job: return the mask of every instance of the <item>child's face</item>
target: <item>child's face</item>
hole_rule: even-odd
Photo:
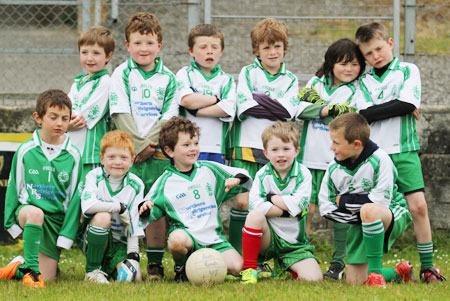
[[[71,111],[68,107],[64,106],[63,107],[53,106],[52,107],[48,106],[46,112],[42,118],[34,111],[33,116],[36,122],[42,126],[41,134],[41,138],[46,142],[52,144],[58,144],[62,141],[59,141],[60,137],[66,132],[69,125],[70,119]]]
[[[175,167],[180,171],[188,171],[192,169],[193,164],[197,161],[199,154],[200,149],[199,144],[199,137],[196,135],[191,138],[190,134],[186,132],[178,132],[178,140],[173,150],[166,146],[164,149],[167,155],[174,160]]]
[[[389,38],[387,42],[383,39],[375,38],[366,43],[360,43],[359,47],[364,57],[369,64],[373,67],[377,68],[381,68],[385,66],[390,63],[393,59],[393,39]]]
[[[360,66],[356,58],[355,57],[352,61],[348,62],[338,62],[334,64],[333,69],[333,75],[334,77],[333,86],[338,86],[343,83],[351,82],[356,79],[360,71]]]
[[[282,41],[278,41],[273,44],[269,44],[265,42],[260,43],[256,52],[256,56],[260,58],[263,65],[266,70],[267,71],[272,74],[276,74],[280,71],[281,64],[284,58],[284,45]]]
[[[155,65],[154,61],[160,50],[163,42],[158,42],[158,36],[154,34],[150,33],[142,34],[139,32],[134,32],[129,35],[129,41],[125,41],[125,44],[130,55],[135,62],[145,71],[150,71],[154,69]]]
[[[103,48],[97,44],[94,45],[84,45],[80,46],[80,62],[83,68],[88,71],[89,75],[90,76],[104,69],[106,64],[108,63],[111,58],[113,54],[112,51],[107,57]]]
[[[223,50],[221,46],[221,42],[220,38],[212,36],[200,36],[195,38],[193,49],[188,49],[189,54],[194,58],[195,62],[199,64],[202,71],[211,71],[219,61],[223,53]]]
[[[132,156],[129,149],[125,148],[107,147],[104,153],[100,153],[101,163],[108,174],[116,177],[120,177],[126,174],[133,164],[134,156]]]
[[[353,161],[358,158],[359,155],[360,145],[358,140],[354,141],[355,142],[350,143],[345,139],[344,135],[343,130],[330,130],[330,136],[332,141],[331,148],[334,153],[337,160],[342,161],[350,158],[352,162]]]
[[[286,175],[290,170],[296,157],[300,151],[300,147],[295,147],[291,141],[287,142],[283,142],[279,137],[273,136],[268,141],[266,149],[264,149],[264,153],[269,160],[273,167],[282,175]]]

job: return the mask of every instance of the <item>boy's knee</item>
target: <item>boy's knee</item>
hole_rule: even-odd
[[[256,228],[258,229],[262,228],[262,227],[266,221],[266,216],[261,212],[255,210],[251,210],[253,211],[250,211],[246,218],[245,226],[252,228]]]
[[[248,210],[249,206],[249,204],[248,195],[244,194],[240,194],[235,197],[233,205],[234,208],[240,210]]]
[[[169,235],[168,242],[168,247],[171,252],[179,252],[184,250],[187,248],[186,241],[186,234],[182,231],[180,231],[176,230]]]
[[[408,208],[411,213],[414,217],[419,216],[423,216],[421,217],[427,216],[427,212],[428,210],[426,201],[424,197],[420,197],[424,195],[412,195],[409,197],[408,195],[407,198]]]
[[[25,223],[23,224],[29,223],[38,225],[42,225],[44,220],[44,214],[43,210],[37,207],[30,205],[31,206],[26,206],[22,208],[25,218]]]
[[[111,219],[111,214],[107,212],[99,212],[95,214],[91,221],[91,225],[99,227],[108,228],[110,227]]]
[[[362,206],[360,210],[360,216],[362,221],[365,222],[370,222],[374,221],[379,218],[380,218],[379,214],[378,207],[376,204],[372,203],[367,203]]]

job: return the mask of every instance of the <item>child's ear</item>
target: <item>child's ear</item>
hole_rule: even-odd
[[[164,146],[164,151],[169,157],[173,159],[174,155],[173,157],[173,150],[171,150],[168,146]]]
[[[188,47],[188,52],[191,57],[194,58],[194,55],[192,49]]]
[[[263,149],[263,152],[266,158],[269,160],[266,149]]]
[[[363,143],[359,140],[355,140],[353,143],[356,149],[360,149],[363,148]]]
[[[38,113],[36,112],[33,113],[33,118],[36,122],[38,124],[41,126],[42,124],[42,120]]]
[[[105,66],[110,61],[113,55],[114,51],[111,51],[106,57],[106,63]]]

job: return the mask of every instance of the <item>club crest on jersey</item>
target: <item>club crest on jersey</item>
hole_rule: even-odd
[[[58,175],[58,179],[60,183],[66,183],[69,179],[69,174],[65,171],[61,171]]]
[[[366,191],[368,192],[372,188],[372,184],[371,180],[367,179],[368,178],[363,178],[361,184],[361,185],[365,192]]]
[[[114,106],[118,104],[118,97],[117,93],[113,92],[111,92],[110,95],[109,99],[110,103],[110,105]]]

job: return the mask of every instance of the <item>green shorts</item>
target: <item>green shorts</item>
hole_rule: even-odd
[[[417,152],[413,151],[414,152],[409,152],[394,154],[389,155],[398,171],[397,183],[398,187],[398,191],[402,193],[407,193],[413,191],[419,190],[424,188],[424,183],[420,159]]]
[[[210,248],[215,250],[221,253],[231,249],[234,249],[232,245],[227,241],[226,240],[222,242],[216,244],[206,245],[199,244],[194,238],[186,229],[181,229],[180,227],[180,229],[185,231],[189,236],[191,239],[193,244],[192,248],[188,253],[187,257],[188,256],[197,250],[204,248]],[[178,230],[174,228],[171,232],[175,230]]]
[[[265,164],[258,163],[254,162],[246,161],[242,160],[232,159],[230,161],[230,166],[240,168],[242,168],[248,171],[249,175],[254,179],[256,174]]]
[[[366,250],[365,245],[363,239],[363,235],[362,226],[353,224],[348,228],[347,239],[347,264],[362,264],[368,262]],[[385,233],[385,237],[383,247],[383,252],[388,253],[392,246],[396,238],[398,238],[407,228],[409,224],[412,220],[411,214],[408,212],[400,216],[398,220],[394,220],[394,216],[391,223]]]
[[[325,170],[313,169],[308,169],[311,173],[312,177],[312,190],[311,194],[310,203],[316,204],[317,206],[318,202],[318,197],[320,189],[321,184],[326,171]]]
[[[44,221],[43,221],[39,252],[57,261],[59,261],[61,249],[57,247],[57,240],[64,221],[64,215],[56,215],[44,214]],[[17,223],[18,225],[18,215],[20,211],[23,207],[28,206],[28,204],[24,204],[19,206],[16,210],[15,214]]]
[[[170,165],[170,161],[166,159],[151,158],[141,163],[134,163],[130,170],[134,174],[140,178],[144,182],[145,188],[144,195],[148,193],[151,187],[162,174],[163,174],[165,167]]]
[[[315,248],[313,245],[305,244],[292,244],[286,241],[277,235],[272,229],[269,224],[270,234],[271,234],[270,245],[266,251],[264,257],[264,261],[274,258],[278,263],[279,267],[284,270],[288,270],[290,266],[291,266],[297,262],[310,258],[319,259],[313,255]]]

